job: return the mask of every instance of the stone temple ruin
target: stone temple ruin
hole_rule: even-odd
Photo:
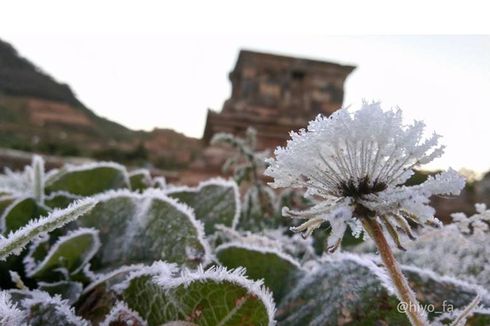
[[[329,115],[341,107],[343,101],[345,80],[355,67],[335,63],[242,50],[239,54],[236,65],[229,75],[232,86],[231,97],[225,102],[221,112],[209,110],[203,137],[203,150],[190,165],[188,169],[179,173],[179,181],[186,184],[193,184],[207,178],[222,174],[221,167],[229,153],[225,149],[208,145],[213,136],[220,131],[242,136],[250,125],[257,130],[257,146],[259,150],[272,149],[279,145],[284,145],[289,137],[289,132],[305,127],[310,120],[320,113]]]
[[[308,121],[320,113],[329,115],[341,107],[344,96],[344,82],[355,67],[335,63],[242,50],[239,54],[235,68],[229,75],[232,86],[231,97],[225,102],[221,112],[208,111],[203,141],[208,142],[216,132],[225,132],[242,135],[249,126],[253,126],[258,132],[258,148],[272,148],[284,144],[288,136],[289,131],[305,127]]]

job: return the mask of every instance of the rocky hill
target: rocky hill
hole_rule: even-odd
[[[67,156],[87,156],[99,159],[113,160],[128,164],[136,164],[149,163],[161,169],[177,169],[186,167],[194,152],[200,150],[200,140],[187,137],[174,131],[157,129],[151,132],[134,131],[97,115],[83,104],[75,95],[68,85],[57,81],[18,53],[10,44],[0,40],[0,147],[15,149],[46,154]]]

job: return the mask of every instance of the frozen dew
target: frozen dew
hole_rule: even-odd
[[[32,158],[32,164],[26,166],[23,171],[15,172],[5,167],[4,174],[0,174],[0,193],[10,194],[19,197],[25,197],[25,196],[34,198],[38,203],[42,204],[44,201],[44,187],[45,179],[44,162],[43,158],[35,154]]]
[[[26,314],[20,310],[17,304],[12,300],[9,292],[5,291],[0,291],[0,325],[11,325],[13,326],[22,325]]]
[[[402,247],[398,237],[399,229],[413,238],[409,222],[420,224],[437,224],[434,214],[434,209],[428,206],[430,195],[457,195],[464,186],[464,178],[451,169],[429,178],[426,182],[415,186],[403,185],[414,174],[413,169],[430,162],[443,154],[444,147],[438,144],[439,137],[436,133],[424,139],[424,122],[416,121],[409,125],[402,125],[402,114],[400,110],[383,111],[377,102],[370,103],[364,102],[361,108],[354,113],[344,108],[327,117],[320,115],[309,123],[308,127],[297,132],[291,132],[291,138],[285,147],[278,147],[275,151],[275,157],[267,160],[269,165],[265,174],[275,179],[269,184],[276,189],[286,187],[306,189],[306,196],[311,197],[317,204],[305,211],[295,211],[288,208],[283,208],[283,215],[307,221],[292,230],[308,236],[323,223],[329,221],[331,228],[331,233],[328,243],[329,251],[334,251],[339,245],[348,224],[357,237],[362,230],[361,221],[365,218],[376,218],[401,249]]]

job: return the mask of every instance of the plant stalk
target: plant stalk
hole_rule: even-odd
[[[32,167],[33,167],[32,171],[33,175],[33,194],[35,199],[38,203],[43,204],[44,202],[44,162],[41,157],[37,156],[33,156]]]
[[[390,246],[385,237],[382,228],[375,218],[367,217],[361,219],[364,227],[375,243],[384,265],[387,270],[389,275],[396,290],[399,300],[403,303],[405,312],[412,325],[417,326],[425,326],[429,325],[426,315],[416,298],[415,294],[410,287],[406,279],[402,273],[399,265],[394,256]]]

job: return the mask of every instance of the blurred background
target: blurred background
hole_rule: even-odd
[[[470,182],[462,196],[449,202],[441,197],[439,212],[472,211],[474,202],[490,202],[490,153],[488,149],[490,106],[490,37],[486,35],[406,35],[358,35],[362,33],[396,33],[395,16],[383,15],[365,17],[361,3],[356,8],[308,1],[299,6],[292,2],[253,2],[233,5],[216,2],[205,4],[186,1],[171,7],[156,2],[144,1],[137,5],[124,2],[69,4],[58,1],[40,4],[22,1],[3,5],[0,38],[0,155],[2,167],[19,168],[30,161],[32,153],[44,154],[50,167],[60,166],[65,162],[80,162],[93,160],[116,161],[132,167],[145,167],[175,183],[192,184],[222,173],[221,166],[230,154],[226,149],[208,144],[216,132],[228,132],[242,137],[249,126],[257,129],[258,149],[269,150],[286,142],[289,130],[299,130],[318,114],[328,115],[343,106],[357,107],[362,100],[380,100],[386,109],[397,106],[403,110],[407,124],[414,119],[425,121],[428,133],[436,131],[447,146],[446,154],[419,173],[422,178],[439,169],[453,167],[467,176]],[[399,7],[402,18],[431,21],[430,13],[412,8]],[[348,36],[354,24],[358,31]]]

